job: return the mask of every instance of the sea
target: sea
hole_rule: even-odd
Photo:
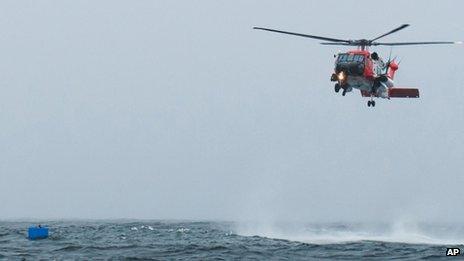
[[[49,227],[50,233],[48,239],[32,240],[27,239],[27,230],[29,226],[38,225],[39,221],[0,221],[0,260],[388,260],[392,259],[401,260],[454,260],[463,256],[446,257],[447,249],[452,248],[464,249],[464,227],[448,224],[422,224],[410,223],[390,224],[334,223],[284,223],[181,221],[148,221],[124,220],[74,221],[65,221],[40,221],[40,225]]]

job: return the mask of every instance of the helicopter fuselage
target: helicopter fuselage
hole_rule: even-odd
[[[353,50],[345,53],[340,53],[336,55],[334,74],[332,76],[332,81],[337,81],[340,88],[343,89],[343,93],[349,92],[354,89],[358,89],[364,93],[367,93],[371,96],[385,98],[389,98],[389,89],[394,87],[393,77],[395,72],[398,68],[397,64],[391,61],[386,64],[376,53],[371,53],[366,50]]]

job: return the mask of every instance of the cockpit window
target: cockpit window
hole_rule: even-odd
[[[349,55],[345,54],[340,54],[338,57],[338,62],[346,62],[347,56]]]
[[[349,54],[347,58],[347,62],[353,62],[355,57],[354,55],[350,54]]]
[[[346,73],[346,75],[350,75],[359,76],[363,74],[365,66],[364,62],[366,57],[362,54],[344,53],[338,55],[338,57],[336,61],[335,71],[338,73],[342,71]]]
[[[338,63],[351,63],[353,62],[360,63],[364,62],[364,55],[356,54],[340,54],[338,57]]]

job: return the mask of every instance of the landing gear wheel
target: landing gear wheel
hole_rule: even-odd
[[[375,108],[375,103],[374,99],[371,103],[373,108],[374,106]]]
[[[346,89],[343,89],[342,96],[345,96],[346,94]]]
[[[341,88],[341,87],[338,83],[336,85],[335,83],[334,89],[337,94],[340,90]]]
[[[371,107],[371,103],[370,99],[367,103],[367,106],[370,107]]]

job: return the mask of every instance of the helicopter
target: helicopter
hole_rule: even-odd
[[[332,38],[320,36],[291,32],[259,27],[253,27],[253,29],[315,39],[324,41],[319,44],[334,46],[356,46],[357,50],[350,50],[346,52],[340,52],[334,55],[335,61],[335,68],[330,78],[331,82],[335,82],[334,89],[337,94],[341,90],[344,97],[347,92],[351,92],[354,89],[359,89],[362,96],[370,98],[367,103],[368,107],[375,107],[376,104],[374,98],[382,98],[386,99],[395,98],[419,98],[419,89],[415,88],[410,88],[394,87],[394,80],[395,74],[399,67],[399,63],[395,58],[391,59],[391,54],[386,62],[379,56],[377,52],[370,52],[368,47],[375,46],[392,46],[425,45],[454,44],[462,44],[462,42],[442,41],[402,42],[378,42],[377,40],[406,28],[410,24],[404,24],[394,29],[370,40],[366,39],[351,40]]]

